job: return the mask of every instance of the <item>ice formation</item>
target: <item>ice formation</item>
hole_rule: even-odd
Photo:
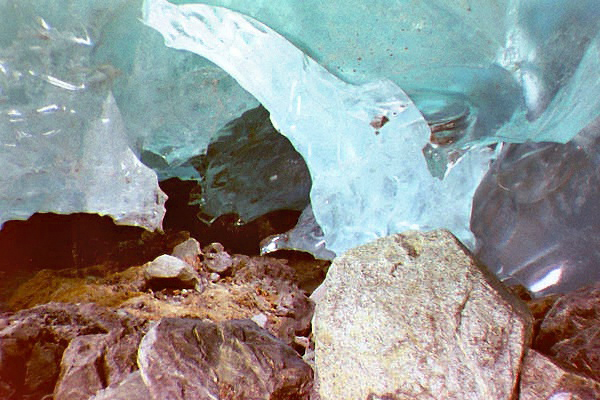
[[[530,143],[518,145],[507,145],[477,190],[473,202],[472,229],[477,238],[477,256],[502,279],[510,279],[523,284],[536,294],[541,295],[559,290],[567,291],[600,279],[600,172],[600,118],[567,144],[553,143]]]
[[[0,197],[0,224],[12,219],[25,219],[36,212],[52,212],[63,213],[86,212],[110,215],[119,224],[137,225],[153,230],[161,227],[166,197],[159,188],[156,173],[141,163],[129,146],[129,139],[110,86],[117,73],[111,65],[90,63],[90,55],[93,51],[93,24],[87,28],[71,21],[72,5],[63,9],[64,15],[55,14],[46,20],[25,4],[0,1],[0,13],[2,20],[0,32],[0,156],[2,193]],[[55,21],[65,30],[53,27]]]
[[[305,53],[263,23],[228,9],[200,4],[176,6],[163,0],[145,0],[143,22],[162,33],[168,46],[197,53],[223,68],[270,111],[273,125],[290,140],[306,161],[313,180],[311,195],[312,209],[328,247],[338,253],[378,236],[410,229],[449,228],[468,245],[474,246],[468,225],[472,195],[493,156],[491,145],[500,142],[554,141],[564,143],[588,128],[600,114],[600,96],[598,11],[590,0],[575,4],[563,1],[506,1],[496,7],[486,1],[472,8],[441,2],[405,2],[401,13],[392,12],[397,3],[386,3],[387,15],[377,3],[368,10],[327,3],[335,12],[318,14],[310,0],[297,6],[285,1],[273,6],[261,1],[209,2],[229,6],[269,22],[304,47],[303,38],[311,38]],[[548,262],[524,262],[532,268],[521,274],[523,262],[506,266],[514,260],[552,253],[551,236],[538,230],[533,253],[498,243],[485,245],[494,235],[484,229],[477,229],[480,249],[502,278],[513,276],[536,292],[576,287],[582,280],[571,275],[577,268],[551,269]],[[362,39],[360,47],[328,34],[318,20],[304,26],[301,17],[319,18],[326,14],[340,18],[335,26],[350,26],[359,15],[361,29],[374,17],[382,25],[395,21],[395,29],[383,29],[370,46]],[[309,217],[290,232],[267,240],[262,251],[270,251],[272,247],[299,248],[314,252],[323,239]],[[381,62],[382,51],[374,52],[373,47],[383,48],[397,33],[409,45],[431,49],[397,57],[387,49],[394,62]],[[497,230],[514,239],[520,237],[516,226],[504,225],[502,218],[494,221]],[[516,183],[533,168],[528,164],[523,167],[507,167]],[[479,206],[477,217],[487,217],[497,198]],[[383,75],[405,85],[415,103],[393,82],[372,79]],[[565,211],[579,206],[568,202],[552,206]],[[521,197],[522,185],[516,184],[509,189],[513,196]],[[559,219],[546,209],[541,215],[556,224]],[[333,74],[306,54],[315,54]],[[553,262],[564,256],[563,251],[548,257]],[[542,174],[540,187],[554,178]],[[301,20],[284,20],[288,12]],[[343,30],[347,39],[355,31]],[[395,66],[403,73],[388,71]],[[307,25],[312,32],[300,32]],[[465,32],[473,41],[463,39]],[[575,227],[581,220],[570,221]]]
[[[311,205],[308,205],[301,214],[295,227],[287,232],[280,234],[272,235],[263,239],[260,244],[261,255],[271,253],[280,250],[293,250],[306,252],[312,254],[315,258],[325,260],[332,260],[337,256],[334,252],[328,249],[323,232],[316,220]]]
[[[348,84],[337,78],[273,30],[251,18],[224,8],[195,4],[177,6],[162,0],[151,0],[144,3],[143,22],[163,34],[167,46],[192,51],[209,59],[229,73],[269,111],[274,126],[289,139],[306,162],[312,177],[311,201],[316,219],[323,230],[328,248],[337,253],[380,236],[409,229],[431,229],[442,226],[451,229],[464,241],[473,243],[468,226],[471,196],[488,166],[490,151],[481,149],[468,152],[443,181],[430,175],[422,150],[429,141],[431,132],[423,116],[404,92],[391,81],[381,80],[359,85]]]
[[[66,3],[58,0],[0,0],[0,156],[5,190],[0,198],[0,221],[27,217],[35,211],[77,212],[85,211],[109,214],[119,221],[154,228],[160,225],[164,200],[155,180],[173,176],[204,180],[204,211],[213,216],[234,211],[246,220],[279,208],[303,208],[309,180],[285,162],[284,146],[268,160],[260,155],[276,148],[231,135],[229,122],[246,123],[260,102],[268,109],[275,128],[285,135],[306,161],[312,178],[311,205],[296,230],[272,239],[264,246],[302,248],[330,259],[332,253],[320,252],[323,238],[336,253],[373,238],[407,229],[449,228],[473,249],[475,242],[469,227],[472,197],[494,154],[500,154],[500,162],[489,172],[477,198],[472,224],[480,254],[503,277],[513,276],[538,290],[558,276],[552,266],[567,259],[557,283],[540,291],[572,286],[592,268],[595,255],[581,244],[569,259],[566,249],[578,238],[574,231],[590,232],[587,203],[592,205],[595,192],[575,183],[595,180],[595,125],[600,115],[600,11],[595,0],[394,1],[316,0],[208,0],[199,5],[175,6],[161,0],[74,0]],[[221,151],[225,142],[231,151],[210,160],[204,156],[210,142]],[[565,145],[494,145],[499,142],[531,141],[569,143]],[[538,230],[510,222],[531,220],[535,214],[543,221]],[[572,176],[563,160],[586,160]],[[550,153],[557,162],[553,168],[535,169]],[[492,229],[483,229],[478,219],[490,221]],[[536,192],[542,200],[521,202]],[[165,39],[169,45],[189,51],[175,51],[162,45]],[[561,216],[573,211],[574,217],[566,222]],[[207,170],[198,167],[198,161],[210,163]],[[500,206],[501,217],[493,217]]]

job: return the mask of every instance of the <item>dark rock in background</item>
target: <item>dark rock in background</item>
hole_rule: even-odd
[[[0,232],[0,310],[11,308],[6,303],[17,287],[28,280],[41,270],[69,270],[70,277],[105,277],[108,273],[121,271],[133,265],[140,265],[162,254],[168,254],[174,246],[189,237],[189,233],[180,231],[156,232],[148,232],[140,228],[116,225],[109,217],[87,214],[58,215],[54,214],[35,214],[27,221],[7,221]]]
[[[583,288],[558,298],[554,303],[543,319],[540,327],[540,331],[534,343],[534,348],[548,355],[562,366],[578,372],[600,382],[600,284],[595,284],[594,286]]]
[[[161,188],[169,197],[166,203],[167,212],[163,224],[164,231],[188,231],[192,237],[197,238],[202,244],[217,242],[222,243],[228,252],[252,255],[258,255],[260,251],[260,241],[268,236],[292,229],[296,224],[302,211],[284,209],[269,212],[249,222],[244,223],[237,214],[229,213],[215,218],[205,214],[200,206],[196,204],[202,196],[202,186],[196,181],[184,181],[173,178],[160,182]]]
[[[262,105],[245,113],[229,123],[216,134],[216,138],[208,145],[205,161],[206,168],[200,171],[200,175],[204,177],[201,204],[204,213],[216,217],[227,214],[237,214],[246,222],[251,221],[270,212],[284,209],[301,211],[308,205],[311,186],[311,176],[305,161],[286,137],[280,134],[273,126],[269,117],[269,113]]]

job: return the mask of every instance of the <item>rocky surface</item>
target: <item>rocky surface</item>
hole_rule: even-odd
[[[56,398],[65,399],[80,399],[88,397],[103,387],[120,381],[131,372],[137,368],[135,359],[137,348],[143,334],[147,329],[147,322],[122,312],[115,311],[92,304],[77,304],[50,303],[22,311],[2,319],[0,334],[0,399],[40,399],[47,395],[54,393]]]
[[[224,274],[230,271],[233,266],[233,259],[228,253],[224,251],[224,247],[219,243],[213,243],[204,248],[203,251],[204,265],[209,271],[214,272],[220,274]]]
[[[136,318],[123,311],[114,311],[92,304],[78,305],[59,303],[51,303],[18,312],[4,321],[0,334],[0,399],[40,399],[49,397],[68,400],[88,399],[93,396],[98,399],[208,399],[219,398],[236,399],[259,398],[271,399],[308,398],[313,383],[313,372],[296,351],[250,320],[235,320],[216,323],[206,320],[186,318],[163,318],[151,326],[144,320]]]
[[[195,268],[199,268],[200,259],[202,252],[200,248],[200,244],[195,238],[190,238],[185,241],[175,246],[171,255],[180,259],[185,262],[189,265]]]
[[[165,288],[194,289],[200,292],[203,288],[199,274],[195,271],[193,267],[181,259],[170,255],[162,255],[147,264],[144,268],[144,276],[147,286],[154,290],[160,290]]]
[[[307,399],[312,386],[313,371],[295,351],[251,321],[245,320],[235,320],[218,323],[180,318],[165,318],[152,327],[142,341],[138,355],[138,363],[144,381],[148,387],[152,397],[158,399],[283,399]]]
[[[468,252],[448,231],[436,231],[428,233],[413,232],[390,236],[351,250],[333,261],[323,285],[313,296],[318,297],[313,324],[315,347],[315,363],[319,381],[319,393],[323,399],[414,398],[511,399],[516,392],[521,359],[531,339],[532,318],[526,307],[474,260]]]
[[[600,381],[600,284],[598,283],[590,287],[583,288],[565,295],[557,299],[553,304],[542,320],[539,332],[534,343],[536,349],[550,356],[561,365],[572,370],[576,370],[590,378]]]
[[[0,314],[0,399],[98,399],[205,398],[330,398],[334,387],[337,398],[393,399],[426,398],[546,398],[597,399],[598,335],[600,299],[598,286],[565,295],[533,299],[524,288],[509,288],[513,295],[476,263],[465,249],[445,232],[393,236],[353,250],[337,260],[325,284],[313,294],[320,314],[315,317],[315,341],[310,340],[313,305],[306,295],[323,280],[328,265],[295,252],[277,252],[278,258],[231,254],[219,243],[201,244],[182,231],[159,236],[154,234],[121,243],[115,253],[135,253],[140,264],[118,268],[114,258],[85,267],[42,270],[18,288],[7,303],[15,312]],[[190,287],[188,279],[173,279],[169,285],[157,285],[147,271],[155,258],[177,265],[203,283],[200,291]],[[533,348],[527,349],[527,327],[531,320],[525,304],[533,315]],[[320,389],[312,379],[314,363],[320,371]],[[511,391],[520,378],[519,391]],[[399,376],[408,371],[410,379]]]
[[[520,386],[520,400],[559,399],[586,400],[591,400],[600,398],[600,383],[584,376],[562,368],[549,358],[534,350],[529,350],[523,362]]]
[[[212,245],[211,249],[220,248],[219,252],[213,252],[211,261],[226,260],[231,263],[226,277],[219,275],[217,281],[208,283],[206,278],[211,271],[200,261],[195,269],[177,258],[163,255],[158,260],[168,260],[182,269],[191,280],[166,278],[163,266],[155,269],[162,274],[160,280],[147,272],[154,262],[141,266],[131,267],[122,272],[110,273],[106,277],[88,276],[80,269],[77,274],[72,270],[43,270],[19,288],[7,303],[14,309],[21,309],[52,301],[75,303],[94,302],[101,305],[125,311],[140,318],[155,320],[165,317],[184,317],[207,318],[217,322],[232,319],[250,319],[261,314],[265,319],[263,326],[290,345],[296,341],[296,336],[307,336],[310,330],[310,322],[314,306],[309,300],[305,291],[299,288],[295,280],[296,270],[284,260],[266,257],[227,254],[221,247]],[[196,276],[203,282],[202,291],[189,289]],[[306,262],[304,268],[311,268]]]

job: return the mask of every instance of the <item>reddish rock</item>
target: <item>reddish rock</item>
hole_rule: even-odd
[[[203,287],[200,277],[193,267],[179,258],[168,255],[162,255],[145,265],[144,274],[148,287],[154,290],[160,290],[164,288],[187,289],[194,289],[201,291]]]
[[[140,370],[136,370],[128,375],[124,380],[115,385],[112,385],[98,392],[93,396],[87,400],[123,400],[146,399],[151,399],[151,395],[141,376]]]
[[[231,256],[225,251],[223,246],[219,243],[213,243],[203,248],[203,265],[208,271],[215,272],[220,274],[224,274],[228,272],[233,265],[233,260]]]
[[[184,261],[191,266],[195,268],[198,268],[200,264],[200,258],[202,255],[199,242],[195,238],[190,238],[185,241],[181,243],[174,247],[172,254],[172,256],[176,257]]]
[[[313,372],[309,365],[304,362],[294,350],[249,320],[233,320],[215,324],[207,320],[165,318],[152,327],[142,341],[138,355],[138,362],[142,376],[153,398],[162,399],[308,399],[313,380]]]
[[[578,372],[600,382],[600,320],[600,283],[587,288],[583,288],[560,297],[552,306],[545,316],[540,327],[540,331],[535,340],[534,348],[551,357],[563,366]]]
[[[96,390],[121,379],[136,369],[135,356],[138,344],[145,329],[145,322],[134,318],[124,313],[120,313],[92,304],[77,305],[73,304],[51,303],[19,312],[4,318],[4,327],[0,333],[0,398],[8,400],[15,399],[38,399],[54,393],[55,398],[66,399],[80,398],[93,394]]]
[[[569,371],[562,368],[547,357],[534,350],[529,350],[526,355],[523,361],[520,384],[520,393],[519,400],[529,400],[548,399],[559,400],[563,399],[584,400],[600,399],[600,383],[581,375]]]

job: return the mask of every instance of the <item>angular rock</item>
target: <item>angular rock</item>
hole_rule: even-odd
[[[63,355],[59,380],[54,393],[56,398],[68,400],[76,400],[86,398],[101,390],[104,386],[101,377],[105,374],[102,369],[103,357],[106,350],[107,342],[107,334],[94,334],[75,337],[69,344]]]
[[[519,400],[553,399],[575,399],[579,400],[596,399],[600,398],[600,383],[594,380],[566,370],[554,363],[549,358],[534,350],[529,350],[523,362],[520,386],[520,395]]]
[[[410,232],[383,238],[351,250],[334,260],[323,285],[315,294],[318,298],[313,323],[315,346],[315,362],[322,399],[411,398],[509,399],[515,394],[520,363],[531,336],[532,317],[524,304],[508,293],[498,280],[478,264],[456,238],[446,231],[434,231],[427,233]]]
[[[188,264],[193,267],[197,267],[199,264],[199,258],[202,254],[199,243],[195,238],[190,238],[185,241],[179,244],[173,249],[172,256],[176,257],[182,260]]]
[[[209,271],[216,272],[220,274],[226,273],[233,265],[233,260],[231,256],[224,249],[223,245],[219,243],[213,243],[203,248],[204,257],[203,264]]]
[[[137,370],[136,359],[137,349],[141,339],[141,332],[125,332],[121,329],[104,334],[98,334],[78,336],[71,341],[63,354],[60,375],[54,393],[55,399],[76,400],[89,397],[108,386],[116,384],[124,380],[132,371]]]
[[[600,382],[600,282],[595,285],[581,289],[558,298],[547,313],[542,321],[539,332],[535,340],[534,348],[551,357],[561,365],[585,375]]]
[[[313,372],[309,365],[305,363],[294,350],[249,320],[234,320],[216,324],[207,320],[165,318],[152,327],[142,341],[138,355],[138,363],[144,381],[148,387],[152,398],[165,399],[307,399],[312,385]]]
[[[107,385],[121,380],[136,368],[135,357],[138,344],[145,329],[145,322],[123,313],[114,312],[94,304],[80,304],[50,303],[22,311],[4,318],[7,323],[0,333],[0,399],[37,399],[53,394],[55,398],[65,399],[86,398]]]
[[[192,267],[184,261],[176,257],[168,255],[161,255],[147,265],[144,272],[144,276],[150,288],[159,290],[167,287],[180,289],[184,288],[201,289],[200,281],[200,277]]]

